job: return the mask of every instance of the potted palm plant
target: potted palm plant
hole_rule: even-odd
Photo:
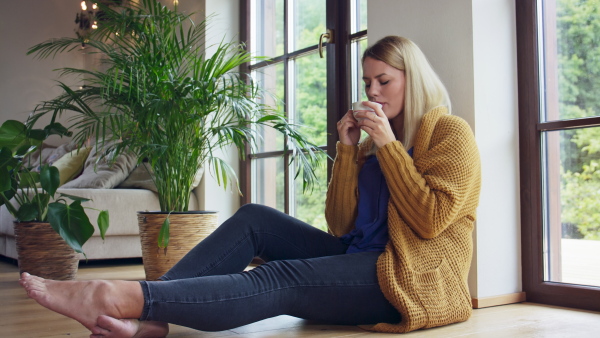
[[[83,253],[82,247],[95,231],[82,205],[87,199],[56,192],[60,181],[60,173],[56,167],[41,163],[41,155],[39,163],[29,163],[26,158],[31,154],[42,149],[43,141],[52,135],[70,136],[71,132],[59,123],[51,123],[43,129],[36,129],[14,120],[7,120],[0,127],[0,206],[4,205],[15,219],[15,237],[20,271],[24,271],[52,279],[75,279],[79,260],[79,253]],[[97,222],[102,239],[108,227],[108,211],[100,211]]]
[[[102,70],[64,68],[61,73],[80,75],[86,82],[80,89],[74,90],[61,83],[63,94],[40,105],[34,118],[50,113],[55,117],[66,111],[75,111],[73,126],[79,130],[73,138],[82,142],[91,137],[101,140],[119,140],[114,156],[122,149],[126,149],[149,161],[159,196],[161,212],[165,213],[155,239],[148,240],[155,246],[165,248],[174,237],[175,224],[171,220],[176,212],[187,212],[192,182],[197,171],[206,166],[225,188],[230,184],[237,188],[237,179],[233,170],[218,154],[217,150],[233,145],[237,147],[240,157],[244,157],[246,145],[253,147],[258,137],[257,126],[273,128],[286,137],[286,151],[291,150],[299,164],[296,176],[302,178],[306,190],[317,180],[314,170],[324,152],[314,145],[283,117],[261,103],[262,92],[249,76],[238,71],[240,66],[254,59],[240,44],[224,41],[212,47],[212,54],[208,56],[204,42],[207,29],[206,21],[196,24],[190,20],[190,16],[163,6],[156,0],[141,0],[123,7],[111,7],[100,4],[102,16],[97,29],[86,35],[85,39],[70,37],[49,40],[31,48],[28,53],[43,58],[80,48],[83,43],[102,60]],[[186,242],[195,245],[187,233]],[[156,249],[151,249],[152,256],[156,257]],[[141,229],[141,236],[150,230]],[[146,253],[143,264],[147,266]],[[147,214],[139,219],[147,220]]]

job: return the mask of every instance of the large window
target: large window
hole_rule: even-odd
[[[600,310],[600,126],[600,13],[596,0],[530,0],[517,2],[520,137],[522,193],[523,277],[528,300],[544,303]]]
[[[242,36],[253,54],[269,58],[248,66],[254,80],[273,95],[262,102],[273,107],[292,122],[298,124],[302,132],[309,136],[311,141],[325,149],[333,158],[337,139],[334,128],[337,121],[346,111],[352,99],[359,99],[360,69],[359,56],[366,43],[366,0],[341,1],[331,0],[242,0]],[[303,193],[301,180],[294,180],[295,167],[285,165],[290,162],[289,153],[284,152],[285,139],[270,130],[260,130],[263,137],[259,142],[257,151],[243,163],[243,203],[252,202],[271,206],[324,230],[326,226],[324,215],[325,197],[327,186],[329,161],[323,160],[322,166],[316,170],[320,182],[311,193]],[[319,39],[325,43],[323,50],[319,50]],[[329,33],[329,37],[321,37],[325,33]]]

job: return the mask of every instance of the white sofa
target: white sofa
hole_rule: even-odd
[[[41,153],[37,153],[31,158],[32,163],[49,163],[58,168],[61,174],[61,186],[58,191],[66,194],[91,199],[82,206],[102,210],[109,210],[109,227],[104,242],[97,231],[96,219],[99,211],[89,209],[85,209],[96,230],[93,236],[82,248],[88,259],[104,259],[141,257],[141,248],[137,218],[137,211],[160,211],[158,196],[146,163],[137,165],[137,158],[131,154],[121,154],[111,165],[98,159],[102,152],[93,147],[82,152],[69,142],[58,147],[46,145]],[[17,259],[13,222],[14,218],[3,205],[0,209],[0,255]],[[199,210],[200,186],[203,171],[199,170],[195,178],[194,189],[190,197],[189,210]]]
[[[65,189],[59,188],[59,192],[91,199],[92,201],[85,202],[82,206],[109,211],[110,224],[104,241],[97,231],[83,247],[88,259],[104,259],[141,257],[141,249],[137,217],[137,211],[160,211],[157,194],[151,190],[143,189]],[[13,218],[5,206],[1,206],[0,211],[0,254],[17,260],[17,253],[14,235]],[[198,210],[198,188],[191,194],[189,208],[191,210]],[[98,211],[85,209],[95,227]]]

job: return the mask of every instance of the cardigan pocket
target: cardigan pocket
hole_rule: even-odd
[[[461,287],[463,283],[453,270],[450,267],[446,259],[442,260],[437,268],[423,272],[418,272],[414,271],[414,278],[415,286],[419,300],[427,315],[427,321],[424,326],[424,328],[436,327],[453,323],[464,321],[471,315],[472,308],[470,298]]]

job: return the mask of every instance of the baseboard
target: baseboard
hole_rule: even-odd
[[[490,297],[476,298],[472,298],[472,306],[474,309],[503,305],[524,302],[526,299],[526,292],[515,293],[495,296]]]

